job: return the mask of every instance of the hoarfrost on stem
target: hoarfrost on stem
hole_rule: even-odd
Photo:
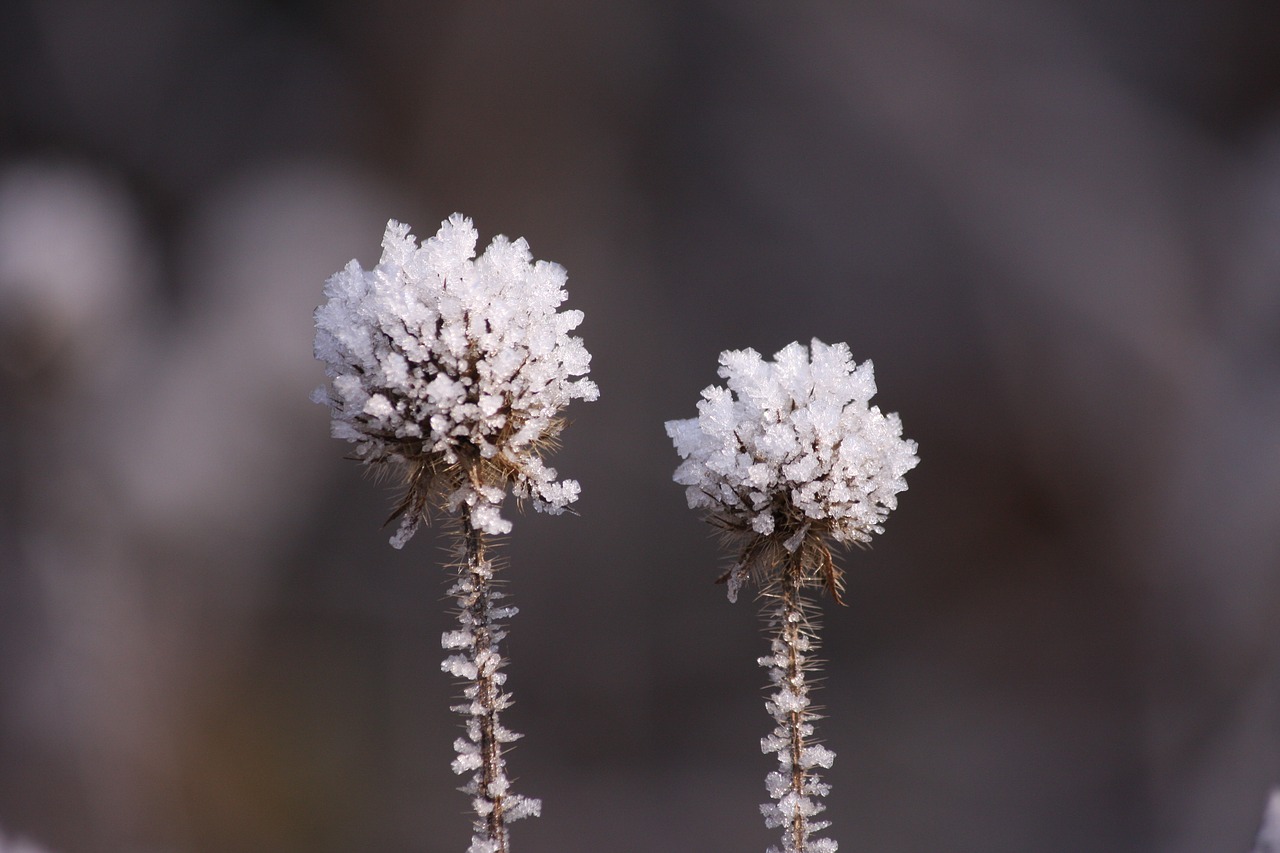
[[[498,603],[505,596],[494,588],[494,565],[488,558],[482,536],[464,508],[462,515],[463,539],[458,579],[449,591],[457,604],[460,629],[443,633],[441,644],[446,651],[464,650],[443,659],[442,669],[467,683],[463,690],[464,702],[450,708],[465,719],[465,737],[454,740],[455,757],[451,766],[456,775],[471,774],[469,782],[460,789],[470,796],[475,819],[470,851],[508,852],[508,824],[522,818],[541,815],[541,800],[512,793],[503,752],[504,746],[522,737],[500,723],[500,713],[511,706],[512,696],[504,690],[507,675],[500,670],[507,664],[498,647],[507,634],[503,622],[518,613],[515,607]]]
[[[542,454],[561,429],[560,413],[573,399],[596,400],[598,387],[586,377],[591,359],[580,338],[568,335],[583,321],[582,311],[557,311],[565,298],[566,270],[554,263],[533,260],[527,242],[498,236],[477,258],[477,233],[470,219],[454,213],[434,236],[418,244],[407,225],[389,221],[378,266],[366,271],[354,259],[325,283],[326,302],[316,310],[315,355],[325,363],[329,383],[313,398],[332,407],[332,435],[355,443],[355,457],[366,462],[402,462],[408,466],[408,491],[400,507],[402,522],[391,544],[402,547],[437,497],[451,512],[466,504],[478,529],[494,535],[511,531],[498,509],[509,488],[519,498],[530,498],[538,510],[560,514],[581,491],[574,480],[557,481],[557,472],[543,463]]]
[[[795,574],[783,577],[771,621],[775,635],[771,641],[770,654],[759,658],[758,663],[767,670],[774,690],[764,704],[776,723],[772,732],[761,740],[761,752],[777,756],[778,769],[766,775],[766,788],[771,800],[760,806],[767,828],[782,828],[782,847],[770,847],[770,853],[835,853],[837,842],[812,836],[830,826],[829,821],[812,819],[826,809],[821,800],[830,792],[830,786],[821,780],[816,768],[830,769],[834,763],[835,752],[813,741],[815,713],[810,709],[810,689],[807,674],[815,665],[809,654],[817,649],[813,622],[800,595],[800,580]]]

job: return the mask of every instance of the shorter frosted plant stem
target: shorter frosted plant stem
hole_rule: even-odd
[[[696,418],[668,421],[664,426],[682,460],[673,478],[685,487],[689,507],[701,510],[739,551],[735,565],[723,576],[731,602],[751,579],[759,582],[770,604],[771,654],[758,660],[767,669],[775,690],[765,703],[777,726],[761,743],[764,752],[776,754],[779,766],[765,781],[772,801],[761,806],[768,828],[783,828],[781,853],[835,853],[836,841],[811,837],[829,824],[811,819],[823,810],[821,800],[829,791],[814,769],[831,767],[835,753],[811,741],[814,729],[805,672],[817,663],[808,657],[818,646],[802,591],[809,586],[825,588],[839,604],[843,582],[829,545],[871,542],[906,487],[904,475],[918,464],[916,442],[903,439],[901,419],[869,404],[877,390],[871,361],[856,365],[847,344],[827,345],[814,338],[808,347],[791,343],[767,362],[753,349],[721,352],[719,374],[727,385],[704,388]]]
[[[801,590],[803,574],[797,558],[781,575],[771,625],[774,632],[770,655],[759,659],[760,665],[768,669],[771,681],[776,690],[765,703],[777,724],[772,733],[761,741],[762,752],[777,754],[780,767],[766,776],[766,788],[775,802],[762,804],[761,809],[769,828],[783,828],[781,853],[835,853],[838,844],[831,839],[812,839],[810,835],[827,827],[830,822],[810,820],[825,808],[819,800],[830,791],[814,771],[815,767],[831,768],[835,756],[832,751],[811,741],[816,715],[811,711],[806,673],[812,666],[808,654],[816,649],[816,640]]]
[[[499,712],[511,706],[511,694],[501,691],[507,676],[500,670],[505,662],[498,650],[499,641],[507,635],[501,624],[517,612],[515,607],[497,605],[503,594],[493,588],[494,564],[487,559],[483,532],[472,524],[470,506],[461,507],[462,560],[459,564],[459,578],[450,591],[457,603],[460,630],[447,633],[441,638],[444,649],[461,651],[444,659],[442,669],[467,682],[463,693],[468,702],[451,708],[466,718],[466,738],[458,738],[454,744],[457,755],[453,763],[454,773],[474,772],[470,782],[460,790],[471,795],[476,818],[470,853],[509,853],[506,824],[515,820],[540,813],[541,801],[510,793],[502,746],[521,737],[500,724]]]

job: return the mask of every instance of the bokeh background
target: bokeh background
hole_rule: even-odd
[[[603,398],[576,406],[555,465],[584,486],[577,516],[520,515],[507,545],[509,589],[522,609],[509,636],[517,789],[544,800],[544,817],[513,827],[519,853],[762,850],[774,839],[757,814],[766,771],[761,623],[750,599],[731,606],[714,584],[725,557],[669,477],[677,462],[661,423],[690,415],[724,348],[776,349],[815,336],[875,360],[882,408],[900,412],[923,460],[874,549],[847,555],[848,607],[825,606],[824,739],[838,753],[828,810],[843,850],[888,853],[1198,853],[1249,850],[1280,758],[1280,4],[1250,0],[960,0],[352,3],[335,0],[5,0],[0,14],[0,827],[56,853],[441,853],[465,849],[469,821],[448,764],[456,731],[438,637],[449,627],[442,533],[427,530],[397,553],[380,527],[395,491],[364,477],[308,396],[323,374],[311,357],[311,315],[326,277],[352,257],[373,265],[387,218],[407,220],[424,237],[455,209],[564,265]]]

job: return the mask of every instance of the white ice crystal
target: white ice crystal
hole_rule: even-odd
[[[445,650],[464,649],[462,654],[449,654],[440,665],[444,671],[469,683],[462,689],[465,701],[450,708],[464,718],[466,736],[454,740],[455,757],[451,766],[456,775],[472,774],[461,790],[471,796],[476,817],[470,851],[501,850],[507,824],[523,818],[541,815],[541,800],[511,793],[502,746],[522,737],[498,722],[498,714],[511,706],[512,696],[501,689],[507,678],[501,669],[507,662],[498,649],[507,632],[500,622],[517,614],[517,608],[497,603],[505,596],[492,588],[493,565],[482,560],[475,565],[472,574],[461,578],[449,589],[457,604],[460,629],[442,634],[442,646]],[[496,811],[501,813],[494,826],[489,817]]]
[[[808,538],[824,534],[841,543],[868,542],[897,503],[896,495],[907,488],[904,475],[918,464],[916,443],[903,438],[900,419],[868,404],[876,389],[871,361],[856,365],[846,344],[827,345],[814,338],[809,348],[793,342],[767,362],[753,349],[721,352],[719,373],[728,387],[710,386],[703,391],[696,418],[668,421],[665,428],[683,461],[675,471],[674,481],[686,486],[689,507],[707,510],[713,519],[725,528],[776,538],[785,551],[796,552]],[[731,599],[744,579],[741,565],[729,578]]]
[[[770,847],[771,853],[833,853],[838,847],[834,840],[811,837],[829,826],[829,821],[811,819],[826,809],[821,800],[830,792],[830,786],[822,781],[815,768],[831,769],[836,754],[827,747],[812,742],[814,715],[810,709],[809,686],[806,674],[813,664],[805,653],[813,648],[813,640],[802,623],[795,623],[771,640],[771,654],[758,658],[758,663],[768,671],[771,683],[778,689],[766,699],[766,710],[774,717],[775,729],[761,740],[761,752],[777,756],[778,769],[766,775],[766,790],[773,801],[762,804],[760,808],[768,828],[783,828],[781,847]],[[783,627],[783,623],[800,610],[784,600],[779,606],[773,618],[775,627]]]
[[[449,509],[468,505],[473,525],[491,535],[510,531],[498,508],[509,486],[518,498],[531,498],[537,509],[558,514],[577,498],[580,486],[573,480],[556,481],[557,471],[543,464],[539,450],[558,432],[558,414],[574,399],[594,400],[599,392],[588,378],[590,355],[579,338],[568,334],[583,321],[582,311],[556,311],[565,299],[565,269],[554,263],[533,260],[527,242],[499,236],[476,258],[477,233],[470,219],[454,213],[434,236],[418,244],[406,224],[389,221],[382,243],[381,261],[367,272],[354,260],[325,283],[326,302],[316,310],[315,355],[325,363],[329,384],[314,397],[332,408],[332,435],[355,443],[357,458],[366,461],[402,461],[430,475],[446,469],[456,473],[444,498]],[[401,528],[392,541],[398,548],[411,536],[425,508],[423,497],[410,492]]]

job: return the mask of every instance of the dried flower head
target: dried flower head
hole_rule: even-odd
[[[451,511],[466,503],[474,526],[490,535],[510,532],[498,509],[509,488],[519,498],[532,498],[536,509],[558,514],[577,498],[580,488],[575,480],[556,481],[557,471],[544,465],[542,455],[562,427],[560,411],[574,399],[596,400],[598,387],[586,377],[591,359],[580,338],[568,336],[583,320],[582,311],[556,311],[565,298],[566,270],[554,263],[533,260],[527,242],[499,236],[476,258],[477,233],[470,219],[454,213],[432,237],[418,244],[407,226],[392,220],[386,228],[379,265],[367,272],[354,260],[325,283],[326,302],[316,310],[315,356],[325,363],[329,384],[313,398],[332,407],[332,435],[355,443],[355,458],[368,463],[404,463],[407,491],[396,512],[403,517],[391,544],[401,548],[436,501]]]
[[[739,560],[723,579],[729,581],[729,598],[734,600],[742,583],[754,572],[769,584],[783,565],[803,567],[807,580],[820,580],[838,600],[842,580],[827,544],[828,538],[843,544],[868,542],[896,504],[896,494],[906,489],[904,474],[918,464],[916,443],[902,438],[900,418],[868,404],[876,389],[871,361],[856,365],[846,344],[827,345],[815,339],[808,348],[793,342],[767,361],[752,349],[722,352],[719,373],[729,387],[711,386],[703,391],[696,418],[666,422],[666,429],[683,461],[673,478],[687,488],[689,507],[706,509],[710,521],[743,541]]]

